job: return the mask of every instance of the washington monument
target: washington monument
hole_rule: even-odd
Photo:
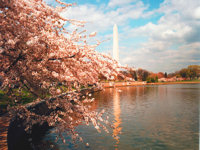
[[[113,28],[113,57],[118,63],[119,61],[119,51],[118,36],[118,29],[116,23]]]

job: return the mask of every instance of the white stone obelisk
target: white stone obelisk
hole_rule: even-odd
[[[119,61],[119,51],[118,36],[118,29],[116,23],[113,28],[113,57],[118,63]]]

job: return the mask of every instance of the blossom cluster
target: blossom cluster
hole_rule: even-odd
[[[47,121],[52,126],[57,126],[59,132],[63,132],[64,130],[76,137],[79,136],[73,131],[76,125],[83,121],[87,124],[91,122],[99,132],[100,128],[101,127],[107,131],[106,127],[98,122],[97,120],[102,121],[102,112],[100,113],[89,111],[89,107],[83,104],[88,101],[92,102],[94,100],[80,100],[81,96],[79,92],[82,86],[88,87],[88,85],[99,86],[99,75],[104,76],[108,79],[113,79],[113,76],[117,76],[119,73],[118,69],[119,67],[118,63],[106,54],[98,53],[95,49],[101,42],[97,41],[96,45],[91,45],[87,43],[87,38],[92,38],[97,34],[94,32],[88,35],[85,34],[86,29],[79,33],[77,29],[70,33],[64,28],[65,24],[72,24],[78,27],[83,27],[85,22],[64,18],[60,16],[60,12],[65,9],[72,6],[74,4],[66,4],[57,0],[56,0],[60,5],[55,8],[48,5],[42,0],[0,0],[0,76],[4,79],[1,88],[9,88],[8,92],[12,93],[13,86],[17,85],[22,88],[26,88],[39,99],[44,99],[45,97],[49,108],[55,110],[48,116],[40,116],[29,110],[24,106],[20,106],[15,109],[18,115],[26,120],[27,124],[27,130],[31,128],[31,125],[42,120]],[[78,93],[74,92],[69,93],[75,88]],[[52,97],[56,97],[54,101],[50,101]],[[65,93],[65,96],[57,96],[63,93]],[[51,95],[51,97],[46,99],[46,95]],[[66,88],[62,90],[61,86]]]

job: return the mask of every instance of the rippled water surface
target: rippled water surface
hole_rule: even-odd
[[[115,129],[108,129],[112,133],[108,134],[103,131],[99,134],[92,126],[79,125],[76,131],[81,132],[84,142],[90,143],[89,147],[85,147],[85,143],[77,142],[75,145],[70,142],[70,137],[65,137],[68,142],[65,146],[60,140],[57,144],[53,143],[55,136],[54,134],[50,133],[46,135],[43,142],[52,142],[55,149],[65,150],[66,149],[75,149],[108,150],[116,149],[121,150],[146,149],[169,149],[180,150],[184,149],[191,150],[199,149],[198,142],[199,144],[199,110],[200,84],[181,84],[177,85],[166,85],[150,86],[132,87],[108,88],[103,91],[95,93],[93,95],[96,99],[91,108],[98,111],[105,109],[108,116],[110,116],[110,122],[114,125]],[[119,135],[119,139],[115,137]]]

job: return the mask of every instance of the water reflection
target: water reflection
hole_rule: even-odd
[[[120,140],[119,137],[119,135],[122,129],[122,127],[120,127],[121,122],[120,115],[121,111],[120,106],[120,96],[118,91],[116,90],[118,89],[114,89],[113,96],[113,103],[114,113],[113,111],[114,115],[114,119],[115,119],[113,123],[114,128],[113,131],[113,136],[116,141],[115,148],[116,146],[116,150],[119,149],[117,148]]]
[[[77,150],[98,149],[107,150],[114,149],[118,150],[147,149],[198,149],[199,113],[199,85],[164,85],[160,86],[149,86],[131,87],[109,88],[93,94],[96,100],[92,105],[92,110],[100,111],[104,108],[106,110],[105,115],[109,115],[110,120],[114,127],[114,129],[109,129],[110,133],[113,133],[113,137],[105,132],[97,133],[93,126],[88,126],[80,125],[77,127],[77,131],[82,133],[81,135],[85,141],[90,143],[90,148],[85,147],[85,143],[77,143],[77,147],[70,143],[70,137],[66,137],[66,141],[69,140],[69,146],[67,147],[60,142],[58,144],[59,150],[72,149]],[[50,139],[54,139],[55,135],[50,134],[46,136],[46,140]],[[117,137],[120,136],[120,139]]]

